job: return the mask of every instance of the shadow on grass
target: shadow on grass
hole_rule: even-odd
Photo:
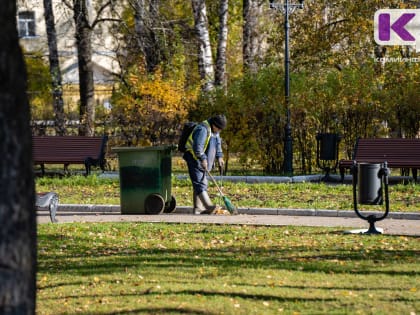
[[[291,297],[283,297],[274,295],[264,294],[257,294],[238,292],[226,292],[207,290],[191,290],[169,291],[163,291],[155,292],[151,291],[152,288],[146,290],[146,292],[127,293],[109,294],[102,294],[104,295],[92,294],[66,295],[58,297],[53,296],[48,298],[43,298],[43,300],[59,300],[63,299],[88,298],[108,298],[112,297],[116,298],[121,297],[136,297],[144,295],[152,296],[175,295],[205,296],[217,296],[229,298],[238,298],[256,300],[266,301],[266,300],[282,302],[294,302],[298,301],[302,302],[321,301],[334,301],[338,299],[334,298],[319,298],[299,297],[295,296]]]
[[[57,283],[39,284],[38,289],[67,292],[59,295],[51,294],[41,300],[53,300],[58,303],[64,299],[128,298],[149,297],[153,300],[163,295],[170,301],[189,296],[195,300],[197,296],[225,298],[229,300],[237,298],[252,301],[268,300],[284,303],[312,303],[327,302],[338,303],[339,297],[333,295],[331,290],[366,291],[376,290],[392,292],[401,289],[375,282],[367,288],[362,288],[363,284],[351,283],[356,275],[383,275],[417,277],[419,272],[420,252],[418,248],[417,238],[385,236],[344,236],[331,229],[282,227],[271,228],[263,227],[235,227],[199,225],[129,224],[116,224],[54,225],[42,228],[39,237],[38,272],[57,278]],[[347,281],[333,285],[312,282],[312,286],[276,284],[272,291],[267,286],[264,276],[278,270],[299,272],[303,278],[317,277],[320,273],[323,279],[335,274],[351,275]],[[139,307],[135,304],[131,310],[88,312],[95,315],[142,314],[217,314],[205,308],[181,306],[173,308],[169,306]],[[102,292],[94,289],[98,283],[101,287],[126,286],[115,278],[138,274],[147,275],[146,279],[127,278],[136,292],[120,290]],[[204,280],[203,284],[226,275],[237,286],[211,288],[201,286],[196,290],[196,281]],[[166,290],[156,289],[155,277],[167,283]],[[395,296],[395,302],[412,303],[415,299]],[[302,290],[321,290],[308,297],[302,295]],[[256,280],[248,275],[261,273],[262,280]],[[79,291],[75,288],[84,285],[87,290]],[[87,277],[80,281],[76,281],[77,277]],[[281,294],[286,290],[289,294]]]
[[[257,245],[247,245],[243,242],[238,244],[217,244],[212,248],[159,248],[160,243],[152,245],[147,249],[140,249],[134,244],[128,242],[123,245],[108,244],[104,241],[94,245],[88,238],[73,236],[70,242],[56,236],[44,237],[43,242],[54,244],[57,240],[58,248],[42,251],[39,256],[38,267],[39,272],[54,273],[62,273],[78,275],[93,275],[115,273],[127,268],[153,269],[168,268],[173,268],[189,270],[198,266],[208,266],[218,268],[226,273],[260,268],[307,272],[317,272],[341,274],[349,273],[354,274],[380,274],[413,276],[418,275],[418,269],[401,270],[388,267],[401,264],[419,263],[420,251],[411,249],[367,249],[347,246],[337,247],[341,244],[328,244],[318,249],[311,244],[305,245],[297,244],[282,246],[261,244]],[[386,265],[388,268],[381,268],[380,265]]]
[[[132,310],[128,311],[106,312],[92,312],[88,314],[93,315],[120,315],[141,314],[143,313],[148,314],[188,314],[207,315],[220,314],[214,312],[206,311],[190,308],[178,308],[160,307],[162,308],[154,307],[149,307],[145,308],[139,308]]]
[[[218,268],[222,273],[246,272],[246,270],[265,269],[343,274],[375,274],[417,276],[420,269],[412,267],[420,262],[420,250],[412,244],[419,238],[388,236],[374,236],[340,235],[334,229],[281,227],[242,227],[199,225],[131,224],[123,223],[113,224],[76,224],[49,226],[38,237],[39,249],[38,271],[53,274],[62,273],[87,276],[120,272],[126,268],[155,269],[177,268],[189,272],[200,266],[208,266]]]
[[[255,302],[267,301],[285,303],[293,303],[300,302],[304,303],[319,302],[332,302],[337,301],[337,298],[326,298],[304,297],[296,296],[288,297],[284,297],[272,294],[256,294],[231,291],[201,290],[183,290],[175,291],[171,290],[165,291],[152,292],[153,287],[142,292],[130,293],[106,294],[99,295],[97,294],[86,294],[55,296],[47,298],[43,298],[43,300],[58,300],[85,299],[126,298],[143,296],[145,295],[162,299],[161,298],[166,295],[169,298],[176,295],[183,296],[200,297],[220,297],[228,299],[226,300],[237,299],[241,299]],[[172,308],[169,307],[155,308],[146,307],[148,308],[138,308],[134,310],[111,312],[90,312],[89,314],[105,315],[118,314],[133,314],[142,313],[157,314],[162,313],[166,314],[172,312],[183,314],[219,314],[219,312],[215,313],[213,312],[186,307]]]

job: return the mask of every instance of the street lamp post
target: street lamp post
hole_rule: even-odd
[[[289,0],[285,0],[281,3],[274,2],[274,0],[270,0],[270,8],[280,11],[284,14],[285,47],[284,65],[285,69],[285,77],[284,82],[285,96],[286,118],[286,124],[284,130],[284,160],[283,169],[286,174],[293,174],[293,145],[292,134],[290,108],[290,82],[289,67],[290,63],[289,50],[289,31],[290,27],[289,22],[289,15],[293,13],[296,8],[303,9],[303,0],[299,0],[299,3],[289,3]]]

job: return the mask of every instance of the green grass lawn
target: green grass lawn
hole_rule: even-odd
[[[342,229],[290,227],[267,227],[187,224],[117,223],[74,223],[70,224],[38,224],[38,281],[37,314],[102,314],[312,314],[403,314],[412,315],[420,313],[420,250],[418,237],[380,235],[368,236],[341,234]]]
[[[344,184],[306,183],[278,184],[254,184],[223,182],[223,190],[236,207],[268,208],[313,209],[353,210],[353,204],[352,185]],[[96,175],[86,176],[72,176],[61,178],[53,178],[45,177],[36,179],[36,188],[38,192],[51,191],[58,192],[60,199],[60,203],[81,204],[105,204],[118,205],[120,201],[119,179],[106,179],[100,178]],[[404,185],[389,185],[390,205],[390,210],[394,212],[420,212],[420,185],[411,183]],[[177,201],[177,205],[187,206],[192,204],[192,188],[189,180],[181,180],[173,175],[172,186],[172,194]],[[210,183],[210,194],[218,204],[223,205],[223,201],[218,196],[216,187]],[[363,206],[363,209],[372,210],[383,210],[385,206]]]

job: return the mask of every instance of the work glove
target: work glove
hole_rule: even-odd
[[[208,163],[207,159],[203,159],[202,161],[201,159],[201,165],[204,170],[208,170]]]

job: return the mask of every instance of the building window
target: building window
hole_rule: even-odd
[[[35,13],[32,11],[23,11],[18,13],[19,38],[20,37],[32,37],[36,36],[35,29]]]

